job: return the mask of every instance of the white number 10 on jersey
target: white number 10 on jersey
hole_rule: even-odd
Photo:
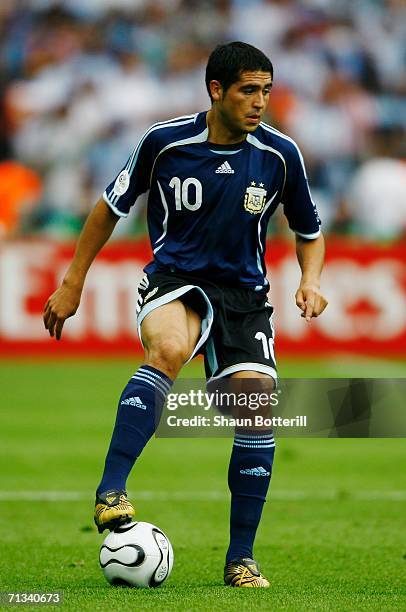
[[[196,211],[201,207],[202,201],[202,184],[198,179],[191,177],[184,180],[183,183],[179,177],[173,177],[169,184],[170,187],[175,189],[175,198],[176,210],[182,210],[182,205],[187,209],[191,211]],[[194,203],[190,202],[189,198],[192,198],[193,194],[195,199]],[[190,189],[193,185],[194,189]]]

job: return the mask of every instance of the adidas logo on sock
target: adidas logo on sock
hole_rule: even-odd
[[[121,401],[121,405],[129,405],[134,406],[141,409],[146,410],[146,405],[142,403],[142,400],[137,396],[138,397],[133,397],[125,399],[126,400]]]
[[[241,469],[239,473],[254,476],[269,476],[270,474],[271,473],[261,466],[254,468]]]
[[[234,174],[234,168],[233,170],[228,162],[229,161],[226,161],[218,167],[215,172],[216,173],[221,173]]]

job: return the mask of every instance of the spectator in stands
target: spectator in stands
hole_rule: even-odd
[[[14,238],[18,236],[22,229],[24,219],[33,209],[38,203],[41,192],[41,179],[35,172],[19,163],[14,161],[4,161],[0,163],[0,239]]]
[[[346,209],[353,226],[353,232],[367,239],[376,240],[394,240],[404,238],[406,234],[406,161],[392,156],[398,151],[400,157],[404,145],[403,132],[400,128],[377,130],[372,136],[370,146],[374,157],[363,162],[354,174],[349,186],[346,204]]]
[[[296,139],[303,150],[314,195],[322,211],[325,229],[333,225],[353,175],[360,164],[375,154],[370,145],[370,133],[406,123],[404,99],[405,85],[404,71],[405,7],[401,0],[375,0],[331,2],[327,0],[168,0],[48,0],[44,2],[25,0],[23,4],[9,1],[0,3],[0,47],[4,105],[0,106],[0,122],[4,134],[1,145],[3,159],[16,159],[39,174],[45,183],[39,207],[44,230],[51,224],[55,235],[66,236],[66,226],[77,228],[93,203],[92,195],[100,187],[96,160],[103,154],[104,172],[110,160],[125,159],[133,144],[150,124],[165,117],[186,114],[206,103],[202,74],[207,49],[224,40],[240,38],[264,49],[278,66],[269,110],[271,121]],[[393,161],[397,154],[390,150],[389,155]]]

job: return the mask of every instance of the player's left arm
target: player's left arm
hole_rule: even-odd
[[[296,251],[297,257],[302,273],[300,284],[295,296],[297,306],[302,310],[301,316],[308,321],[313,317],[319,316],[327,306],[328,302],[322,294],[320,290],[320,277],[324,261],[325,249],[324,238],[321,233],[316,239],[307,239],[296,234]]]

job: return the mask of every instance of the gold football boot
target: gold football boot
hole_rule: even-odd
[[[266,588],[270,586],[269,582],[260,572],[258,564],[253,559],[247,558],[237,558],[227,563],[224,569],[224,580],[225,584],[234,587],[243,587]]]
[[[135,513],[133,505],[128,501],[126,491],[109,490],[96,496],[94,520],[100,534],[106,529],[112,530],[120,525],[130,522]]]

